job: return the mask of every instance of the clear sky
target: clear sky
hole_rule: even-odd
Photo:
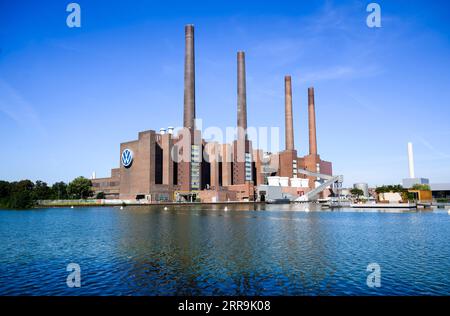
[[[195,24],[196,48],[196,112],[206,126],[233,127],[236,122],[236,51],[246,51],[248,124],[252,126],[280,126],[284,136],[284,74],[292,74],[293,88],[295,143],[300,154],[307,154],[307,87],[315,86],[319,152],[324,160],[333,161],[335,174],[344,174],[347,185],[357,182],[367,182],[371,185],[398,183],[408,175],[407,141],[414,143],[417,176],[428,177],[434,182],[450,182],[450,4],[446,1],[377,0],[382,9],[382,28],[368,28],[366,22],[368,1],[231,1],[124,1],[80,0],[82,28],[68,28],[66,22],[68,1],[0,1],[0,180],[40,179],[52,183],[59,180],[68,181],[80,175],[89,177],[94,170],[98,176],[108,176],[111,168],[119,166],[119,143],[135,139],[139,131],[182,125],[184,24]]]

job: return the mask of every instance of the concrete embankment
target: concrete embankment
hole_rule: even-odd
[[[247,202],[234,201],[205,203],[201,202],[188,202],[190,203],[182,202],[151,202],[136,200],[115,200],[93,199],[88,199],[84,200],[42,200],[37,203],[37,208],[60,207],[87,207],[94,206],[98,207],[103,206],[147,206],[158,205],[162,206],[177,205],[227,205],[231,204],[235,205],[256,204],[264,204],[264,202],[255,202],[251,201]]]

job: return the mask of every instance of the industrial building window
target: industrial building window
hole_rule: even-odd
[[[200,155],[200,149],[198,145],[192,145],[191,148],[191,186],[193,190],[197,190],[200,189],[200,160],[201,162]]]
[[[231,184],[234,184],[234,162],[229,163],[231,164],[231,172],[232,170],[231,175]]]
[[[220,160],[218,163],[219,182],[219,186],[222,186],[223,181],[222,168],[222,163]]]
[[[174,161],[173,164],[173,184],[176,185],[178,184],[178,163]]]
[[[162,184],[163,182],[163,151],[161,147],[157,144],[155,144],[155,184]]]
[[[156,200],[161,202],[165,202],[169,201],[169,196],[166,194],[158,194],[156,198]]]
[[[245,180],[248,181],[252,181],[252,168],[251,159],[251,155],[250,153],[246,153],[245,156]]]
[[[203,152],[208,156],[205,156],[205,158],[201,163],[201,188],[204,189],[211,186],[211,164],[209,161],[209,155],[205,152],[204,145],[202,148],[202,152]]]
[[[254,185],[258,185],[257,181],[257,177],[256,164],[255,162],[252,162],[252,176]]]
[[[201,164],[201,185],[202,189],[205,189],[206,187],[211,185],[211,173],[210,171],[211,165],[209,162],[205,161],[204,160]]]

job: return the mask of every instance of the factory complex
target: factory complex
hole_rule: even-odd
[[[321,159],[317,148],[314,88],[308,88],[309,155],[299,156],[294,144],[294,119],[292,101],[292,76],[285,76],[285,147],[283,151],[275,153],[269,153],[254,147],[247,134],[247,112],[245,52],[237,52],[237,115],[236,136],[234,140],[228,143],[210,142],[204,140],[201,131],[196,128],[194,25],[185,25],[184,94],[184,104],[183,127],[176,130],[172,127],[166,129],[141,131],[136,140],[120,143],[120,167],[111,170],[111,175],[107,178],[92,178],[92,185],[95,193],[103,192],[106,199],[134,200],[143,200],[150,203],[157,202],[195,202],[264,201],[269,199],[310,200],[332,194],[334,186],[342,184],[342,177],[334,177],[332,171],[332,163]]]

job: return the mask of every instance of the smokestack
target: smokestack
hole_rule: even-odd
[[[414,162],[413,151],[413,145],[410,141],[408,144],[408,152],[409,170],[409,177],[411,178],[415,178]]]
[[[184,128],[189,128],[192,132],[195,128],[195,66],[194,43],[194,25],[185,25],[185,59],[184,82]]]
[[[293,121],[292,98],[292,93],[291,76],[285,76],[285,143],[285,149],[289,151],[294,151],[294,142]]]
[[[309,143],[310,155],[317,155],[317,148],[316,129],[315,110],[314,89],[313,87],[312,87],[308,89],[308,104],[309,126]]]
[[[238,92],[237,124],[238,130],[238,140],[242,140],[246,139],[247,121],[246,96],[246,85],[245,62],[245,53],[241,51],[237,53],[237,62],[238,88],[237,86]]]

